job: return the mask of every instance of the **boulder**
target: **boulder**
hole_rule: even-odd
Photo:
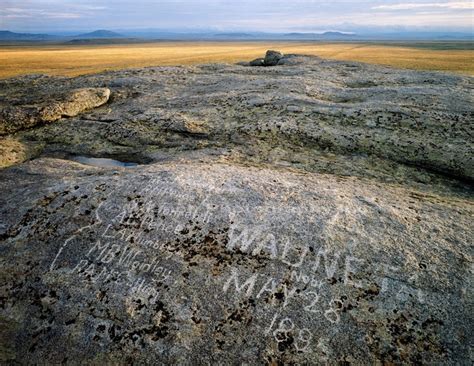
[[[268,50],[266,53],[264,60],[265,67],[266,66],[274,66],[278,65],[279,61],[283,58],[283,54],[281,52],[272,50]]]
[[[82,88],[80,89],[66,92],[64,96],[60,97],[59,100],[50,102],[40,102],[35,105],[21,106],[23,105],[7,106],[0,108],[0,135],[10,134],[15,132],[33,127],[41,123],[46,123],[56,121],[63,117],[73,117],[87,110],[98,107],[106,103],[110,96],[110,90],[106,88]]]
[[[250,61],[249,65],[252,66],[265,66],[265,59],[263,58],[258,58],[252,61]]]
[[[20,130],[30,128],[34,126],[39,123],[38,112],[37,108],[32,107],[20,106],[6,106],[0,109],[0,136],[13,133]]]
[[[63,117],[73,117],[89,109],[95,108],[107,103],[110,96],[110,90],[107,88],[82,88],[84,89],[74,90],[61,101],[53,103],[44,107],[40,112],[40,118],[42,121],[49,122],[55,121]]]

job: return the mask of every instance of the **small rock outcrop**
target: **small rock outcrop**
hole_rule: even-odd
[[[0,109],[0,136],[13,133],[23,129],[31,128],[40,122],[38,109],[33,107],[19,106],[12,106],[8,105]]]
[[[272,50],[268,50],[266,53],[264,60],[265,66],[274,66],[278,65],[279,61],[283,58],[283,54],[281,52]]]
[[[87,110],[98,107],[104,104],[109,100],[110,94],[110,90],[107,88],[86,88],[72,91],[64,100],[48,105],[41,110],[39,114],[41,120],[47,122],[55,121],[63,117],[73,117]]]
[[[56,121],[64,117],[73,117],[87,110],[98,107],[104,104],[109,100],[110,92],[109,88],[81,88],[67,93],[56,101],[50,102],[48,101],[38,105],[30,106],[6,106],[0,109],[0,135],[10,134],[25,129],[31,128],[38,124]]]
[[[263,66],[267,67],[272,66],[276,66],[284,59],[284,55],[281,52],[272,50],[268,50],[264,58],[258,58],[254,60],[249,62],[248,65],[256,67]]]
[[[265,66],[265,59],[263,58],[258,58],[252,61],[250,61],[249,65],[252,66]]]

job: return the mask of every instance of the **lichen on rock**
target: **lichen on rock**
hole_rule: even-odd
[[[66,96],[65,100],[50,104],[41,109],[39,116],[40,116],[41,121],[52,122],[64,117],[73,117],[87,110],[98,107],[106,103],[110,96],[110,90],[107,88],[82,88],[84,89],[75,90]]]
[[[106,106],[90,109],[109,97],[105,90],[76,106],[67,97],[44,112],[43,118],[80,114],[6,136],[0,142],[10,168],[0,170],[0,345],[0,363],[77,364],[302,364],[472,364],[472,220],[473,212],[472,78],[439,73],[407,71],[293,55],[282,57],[277,67],[257,68],[218,64],[187,67],[161,67],[111,72],[69,79],[45,78],[20,78],[0,81],[1,102],[17,109],[14,113],[28,115],[30,106],[45,106],[48,94],[67,95],[76,89],[106,87],[113,93]],[[138,164],[94,164],[94,157],[134,162]]]
[[[106,88],[84,88],[71,91],[62,96],[59,101],[49,101],[30,106],[11,106],[7,105],[0,109],[0,135],[10,134],[18,131],[30,128],[42,123],[48,123],[56,121],[64,117],[73,117],[87,110],[98,107],[106,103],[110,96],[110,90]]]

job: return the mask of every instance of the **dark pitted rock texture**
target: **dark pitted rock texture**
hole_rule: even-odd
[[[15,132],[24,129],[29,128],[34,126],[40,122],[39,116],[38,109],[24,106],[15,106],[5,105],[0,111],[0,136]]]
[[[18,133],[13,137],[29,146],[33,142],[45,145],[45,153],[59,152],[85,155],[126,157],[142,161],[158,161],[181,154],[219,156],[227,159],[296,166],[304,169],[352,174],[386,175],[389,180],[403,179],[407,169],[412,171],[411,175],[421,175],[415,167],[470,179],[474,178],[474,115],[472,92],[474,78],[447,74],[398,70],[355,63],[322,60],[314,57],[285,57],[287,65],[270,68],[254,68],[235,65],[206,65],[191,67],[159,67],[91,75],[71,79],[35,76],[0,81],[0,107],[47,103],[49,94],[68,94],[79,88],[109,88],[113,95],[107,104],[76,117],[64,119],[40,128]],[[182,125],[184,120],[207,132],[177,131],[176,125]]]
[[[0,175],[0,364],[151,364],[222,365],[431,364],[472,365],[473,313],[473,205],[472,78],[438,73],[403,71],[360,64],[291,56],[278,68],[253,68],[229,65],[154,68],[112,72],[69,79],[34,76],[0,81],[0,104],[15,106],[40,105],[51,93],[68,93],[79,88],[109,88],[112,96],[107,104],[78,116],[4,137],[0,145],[10,157]],[[117,159],[141,164],[129,168],[85,165],[71,160],[104,163],[109,159],[88,159],[83,156]]]

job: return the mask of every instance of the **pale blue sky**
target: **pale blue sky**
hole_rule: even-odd
[[[372,1],[354,0],[234,0],[230,1],[216,0],[93,0],[74,1],[70,0],[0,0],[0,28],[19,31],[60,31],[91,30],[100,28],[113,29],[136,29],[151,28],[181,30],[194,29],[210,29],[230,31],[249,30],[274,32],[301,31],[349,30],[361,27],[392,27],[397,26],[413,29],[428,28],[432,30],[473,30],[474,1],[422,0],[401,1],[397,0]]]

